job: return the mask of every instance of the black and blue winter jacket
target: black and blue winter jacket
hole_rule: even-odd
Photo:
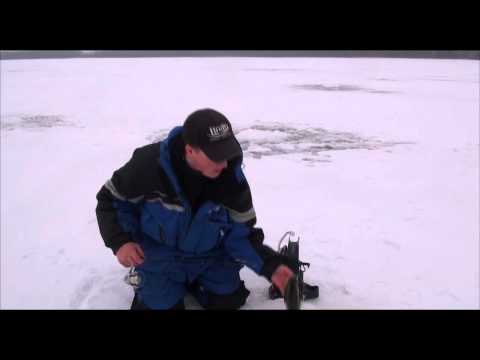
[[[160,270],[163,263],[177,259],[202,259],[226,254],[236,261],[247,266],[258,274],[270,279],[277,266],[283,263],[289,265],[289,260],[263,244],[263,231],[255,226],[256,218],[249,186],[242,170],[242,156],[228,162],[228,166],[216,180],[207,179],[188,167],[183,157],[185,144],[182,139],[182,127],[175,127],[166,140],[136,149],[131,159],[121,168],[114,172],[112,178],[106,182],[97,195],[98,202],[96,212],[100,232],[106,246],[116,253],[121,246],[130,241],[140,243],[145,254],[145,261],[142,267],[151,271]]]

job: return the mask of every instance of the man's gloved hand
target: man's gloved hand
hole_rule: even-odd
[[[126,267],[131,267],[141,265],[144,261],[144,254],[139,244],[132,242],[128,242],[121,246],[118,250],[116,254],[117,260],[118,258],[119,263]]]
[[[285,289],[288,282],[294,275],[294,274],[290,268],[284,265],[279,265],[272,275],[271,278],[272,283],[279,289],[283,297],[285,294]]]

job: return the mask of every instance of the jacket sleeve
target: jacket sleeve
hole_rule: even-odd
[[[257,221],[249,185],[239,166],[235,171],[236,177],[236,191],[232,191],[230,196],[226,197],[225,205],[233,222],[240,226],[234,226],[234,233],[226,238],[225,245],[227,252],[238,261],[246,265],[259,275],[263,276],[269,281],[271,281],[271,276],[278,266],[283,264],[295,271],[296,265],[293,260],[275,251],[270,247],[263,244],[264,238],[264,234],[262,229],[255,226]]]
[[[96,197],[97,201],[96,214],[98,224],[100,232],[106,246],[110,248],[115,255],[121,246],[128,242],[138,242],[140,238],[139,213],[138,206],[142,201],[150,186],[146,181],[149,175],[145,173],[148,168],[148,162],[144,154],[137,148],[133,154],[132,158],[122,167],[114,172],[112,178],[107,181],[101,188]]]

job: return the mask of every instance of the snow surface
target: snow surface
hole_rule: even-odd
[[[292,229],[301,240],[301,259],[312,264],[305,274],[306,281],[320,286],[320,298],[304,303],[303,309],[479,309],[479,62],[462,60],[293,58],[140,58],[132,59],[1,60],[1,309],[128,309],[134,292],[122,279],[128,270],[122,267],[100,238],[95,215],[96,193],[114,171],[128,160],[135,148],[159,139],[196,109],[210,107],[219,110],[230,119],[245,151],[245,171],[251,186],[259,224],[264,230],[267,244],[275,248],[283,233]],[[241,274],[252,292],[244,309],[284,309],[282,300],[267,300],[267,281],[245,268]],[[187,299],[188,308],[199,308],[191,299]]]

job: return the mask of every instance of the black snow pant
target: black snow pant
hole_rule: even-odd
[[[210,292],[206,294],[208,299],[204,308],[208,310],[236,310],[245,304],[246,300],[250,293],[250,292],[245,286],[242,280],[238,289],[234,293],[221,295]],[[138,297],[136,292],[131,306],[131,310],[152,310],[143,303]],[[189,286],[189,292],[196,298],[200,297],[198,285],[195,283]],[[183,299],[182,299],[169,310],[185,310],[185,305]]]

